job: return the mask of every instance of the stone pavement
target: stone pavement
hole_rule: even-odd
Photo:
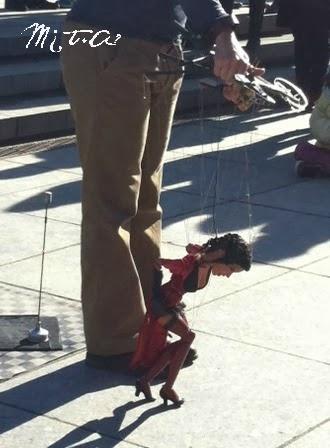
[[[54,201],[49,214],[42,314],[58,317],[64,350],[59,352],[0,352],[0,448],[15,448],[29,444],[36,448],[88,447],[93,448],[127,447],[164,448],[328,448],[330,439],[330,330],[329,321],[330,231],[329,180],[303,180],[295,177],[292,151],[297,142],[308,137],[308,116],[279,111],[265,111],[250,115],[224,115],[219,118],[207,117],[202,126],[198,119],[176,123],[166,160],[162,201],[164,210],[163,255],[170,257],[182,256],[186,242],[202,242],[215,232],[237,232],[254,242],[254,264],[251,271],[225,279],[213,279],[208,287],[186,299],[189,306],[188,318],[197,335],[196,341],[199,357],[195,365],[181,372],[176,388],[187,401],[181,409],[165,409],[159,398],[152,404],[134,397],[133,378],[86,368],[79,298],[80,170],[75,146],[0,159],[0,183],[1,242],[0,265],[1,314],[35,314],[37,308],[44,211],[41,193],[51,189]],[[249,208],[246,200],[248,185],[251,193],[252,222],[249,229]],[[159,385],[154,385],[154,395],[158,394]]]

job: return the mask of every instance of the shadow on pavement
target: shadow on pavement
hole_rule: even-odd
[[[215,197],[217,205],[225,202],[222,215],[217,212],[216,223],[221,232],[241,231],[249,228],[247,215],[232,212],[236,206],[243,206],[246,196],[247,175],[245,171],[245,150],[247,150],[250,163],[249,183],[253,202],[253,195],[297,185],[303,181],[296,177],[294,171],[294,162],[291,151],[286,150],[310,134],[308,129],[296,129],[255,141],[250,141],[225,150],[205,154],[187,155],[183,158],[174,159],[165,164],[162,195],[161,200],[164,212],[164,228],[177,222],[184,222],[187,216],[198,216],[207,209],[209,214]],[[303,254],[313,247],[330,239],[330,227],[325,224],[320,227],[318,219],[325,219],[330,217],[326,209],[320,215],[313,218],[306,213],[303,220],[299,220],[299,214],[288,207],[285,214],[285,194],[282,194],[283,206],[275,208],[272,213],[261,205],[253,208],[253,225],[262,229],[262,234],[255,244],[255,252],[261,261],[274,262]],[[279,126],[278,122],[287,119],[287,114],[270,114],[254,116],[239,115],[225,118],[220,124],[213,120],[205,120],[208,129],[203,135],[204,143],[217,143],[222,134],[232,134],[253,131],[257,124],[274,122],[274,126]],[[81,179],[52,187],[53,199],[52,208],[73,204],[80,202]],[[196,145],[197,130],[200,125],[198,120],[174,127],[171,149],[188,147],[192,144]],[[56,151],[50,151],[37,154],[44,159],[36,164],[47,169],[47,164],[53,164],[53,169],[72,167],[77,163],[77,154],[68,154],[66,161],[54,156]],[[44,205],[43,200],[39,194],[21,201],[8,208],[8,212],[30,212],[43,209]],[[204,216],[199,225],[200,230],[208,235],[214,226],[212,216]],[[1,172],[1,177],[24,174],[24,170],[30,171],[29,165],[16,167]],[[208,190],[208,200],[200,206],[201,196]],[[307,231],[311,225],[318,225],[318,232]],[[219,169],[218,181],[222,185],[215,186],[215,173]],[[201,161],[206,171],[201,175]],[[304,197],[298,197],[297,201],[305,201]],[[61,219],[59,210],[57,219]]]
[[[121,427],[125,417],[128,412],[146,403],[146,400],[141,400],[137,402],[130,402],[122,406],[116,408],[113,412],[113,416],[90,421],[74,430],[56,442],[48,446],[48,448],[68,448],[73,445],[80,448],[95,448],[96,444],[100,448],[113,448],[128,437],[133,431],[143,424],[146,420],[155,415],[168,411],[168,408],[163,405],[158,405],[150,409],[145,410],[135,421],[123,428]],[[93,440],[89,442],[83,442],[83,440],[93,433],[97,433],[100,437],[97,441]]]
[[[1,419],[0,434],[7,432],[37,417],[48,413],[67,404],[84,395],[111,388],[123,385],[132,385],[132,394],[133,390],[134,378],[127,375],[114,374],[103,370],[99,370],[87,367],[83,361],[79,362],[39,377],[25,383],[12,388],[0,394],[0,404],[11,406],[18,410],[27,411],[18,413],[15,418]]]

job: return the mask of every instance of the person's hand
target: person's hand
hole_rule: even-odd
[[[254,75],[259,76],[263,75],[265,71],[264,69],[255,67],[250,64],[249,57],[238,41],[234,32],[230,30],[221,32],[216,39],[216,43],[214,59],[214,75],[219,78],[220,78],[227,84],[232,84],[234,79],[234,74],[246,74],[253,72]]]

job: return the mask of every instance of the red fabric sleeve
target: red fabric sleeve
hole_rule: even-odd
[[[181,259],[169,260],[171,259],[161,259],[161,265],[170,270],[170,272],[176,275],[184,275],[187,271],[191,269],[192,264],[194,264],[196,260],[195,256],[191,254],[188,255]]]

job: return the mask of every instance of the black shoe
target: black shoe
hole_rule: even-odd
[[[87,352],[85,360],[86,365],[93,368],[107,370],[112,371],[118,373],[132,374],[130,367],[130,363],[132,358],[133,353],[128,353],[116,355],[106,356],[95,355]]]

